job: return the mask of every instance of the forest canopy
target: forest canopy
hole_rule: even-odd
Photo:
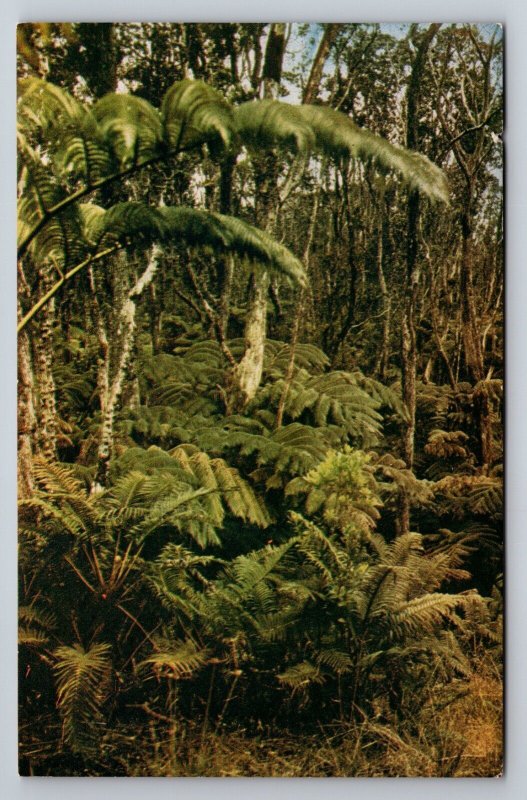
[[[18,447],[20,619],[20,773],[67,775],[496,775],[502,770],[502,696],[503,340],[502,31],[494,25],[31,23],[18,26]]]

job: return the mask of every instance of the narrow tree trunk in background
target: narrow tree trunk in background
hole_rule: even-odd
[[[276,98],[281,79],[283,59],[285,51],[286,39],[286,23],[273,23],[270,27],[266,48],[262,76],[264,83],[264,97],[268,99],[272,99]]]
[[[469,183],[466,193],[466,201],[461,220],[462,237],[461,282],[463,339],[466,363],[474,381],[479,382],[485,380],[485,372],[481,336],[480,338],[474,291],[474,282],[472,252],[472,216],[473,190]],[[492,445],[491,412],[489,398],[486,392],[482,390],[474,394],[474,413],[478,424],[479,434],[479,459],[482,466],[486,469],[492,461]]]
[[[377,232],[377,252],[376,256],[377,266],[377,274],[382,302],[382,341],[374,372],[381,381],[385,382],[389,363],[390,347],[391,315],[391,299],[389,294],[383,266],[384,256],[384,242],[386,223],[387,225],[383,197],[379,205],[379,216]]]
[[[413,470],[414,454],[416,405],[416,371],[417,359],[416,336],[416,309],[420,275],[418,259],[418,242],[419,196],[416,191],[411,191],[408,201],[407,224],[406,280],[401,342],[402,370],[402,398],[406,408],[407,416],[403,438],[403,458],[408,468]],[[436,23],[429,26],[422,38],[417,49],[407,89],[407,148],[416,149],[418,145],[418,111],[422,78],[430,45],[441,25]],[[403,490],[400,495],[398,530],[399,536],[409,532],[411,505],[407,493]],[[413,26],[411,36],[415,33],[417,26]]]
[[[219,304],[219,322],[223,336],[227,338],[234,266],[234,260],[230,254],[218,259],[218,295],[220,299]],[[233,173],[237,157],[227,156],[221,164],[220,183],[220,212],[223,214],[231,214],[232,210],[232,185]]]
[[[328,56],[331,45],[335,38],[339,28],[339,24],[325,24],[324,31],[317,50],[311,69],[303,94],[302,101],[305,104],[309,104],[316,100],[322,76],[324,66]]]
[[[152,345],[152,354],[157,356],[161,351],[162,325],[162,313],[159,307],[158,296],[155,285],[152,283],[149,288],[149,306],[150,330]]]
[[[296,351],[302,318],[304,311],[305,290],[302,289],[299,296],[293,324],[290,347],[290,356],[284,380],[284,387],[278,405],[275,426],[276,430],[282,426],[287,400],[294,374]],[[320,185],[319,186],[315,198],[311,215],[311,220],[307,239],[307,243],[304,251],[303,260],[306,269],[306,273],[309,274],[309,262],[316,224],[320,197]]]
[[[91,92],[97,99],[110,92],[114,92],[117,85],[117,66],[118,56],[114,33],[114,23],[79,23],[78,32],[80,52],[81,73],[85,79]]]

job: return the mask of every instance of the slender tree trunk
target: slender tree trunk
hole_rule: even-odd
[[[251,284],[251,293],[244,331],[245,345],[244,354],[233,375],[234,408],[244,407],[254,397],[262,379],[267,321],[267,300],[270,283],[268,271],[261,270],[254,274]],[[271,153],[255,163],[258,202],[255,211],[257,225],[272,233],[276,219],[277,190],[276,185],[276,157]],[[273,99],[278,95],[285,46],[286,26],[283,22],[271,25],[266,50],[263,70],[264,94],[265,99]]]
[[[485,380],[485,373],[484,360],[475,301],[472,250],[472,228],[471,213],[473,190],[470,184],[467,188],[467,195],[464,212],[461,219],[462,235],[462,248],[461,281],[463,337],[466,364],[475,383]],[[482,390],[474,394],[474,412],[477,420],[479,432],[479,456],[481,465],[486,469],[492,461],[493,456],[490,401],[483,387]]]
[[[376,256],[377,268],[377,274],[381,296],[383,317],[382,320],[382,340],[380,349],[375,367],[375,373],[381,381],[385,381],[389,363],[390,347],[391,317],[391,300],[387,285],[383,264],[384,260],[384,243],[386,220],[386,216],[384,210],[384,198],[382,198],[379,207],[379,216],[377,232],[377,252]]]
[[[228,336],[228,329],[233,276],[234,272],[234,261],[232,255],[228,255],[219,260],[218,273],[218,294],[220,299],[219,306],[219,323],[224,337]],[[235,157],[227,156],[221,165],[220,184],[220,212],[223,214],[232,214],[232,185],[233,173],[236,161]]]
[[[37,419],[39,446],[39,450],[47,461],[57,461],[57,438],[58,428],[57,423],[56,388],[53,373],[53,328],[55,317],[55,302],[53,298],[41,311],[38,330],[38,335],[33,337],[33,344],[35,355],[35,374],[38,391]],[[47,275],[42,278],[42,289],[44,293],[48,290],[52,282],[51,276]]]
[[[309,104],[316,100],[317,95],[322,77],[323,69],[328,56],[331,45],[335,38],[339,28],[339,24],[325,24],[324,31],[317,50],[306,85],[304,89],[302,101],[305,104]]]
[[[305,290],[302,289],[299,296],[295,315],[293,325],[290,348],[290,356],[285,376],[284,387],[278,405],[275,426],[276,430],[282,426],[286,404],[294,374],[296,351],[301,323],[304,311],[304,306]],[[309,272],[309,262],[316,224],[320,197],[320,184],[315,197],[312,212],[308,236],[303,258],[306,268],[306,272]]]
[[[402,382],[402,394],[407,413],[407,418],[403,438],[403,458],[408,468],[413,469],[414,455],[416,408],[416,374],[417,358],[416,335],[416,313],[420,274],[420,268],[418,258],[418,224],[420,207],[419,194],[415,191],[411,191],[408,202],[407,227],[406,278],[404,309],[401,330]],[[441,25],[432,23],[424,33],[417,49],[407,90],[407,148],[416,149],[418,145],[418,113],[422,78],[430,45]],[[399,519],[399,535],[406,534],[410,529],[410,520],[411,504],[407,493],[403,490],[400,496]]]
[[[149,260],[146,268],[127,295],[120,311],[117,333],[119,358],[115,367],[113,377],[106,383],[106,395],[101,398],[102,424],[97,455],[98,461],[96,477],[91,492],[99,491],[107,484],[109,464],[113,452],[114,438],[114,426],[115,416],[123,393],[135,342],[137,301],[145,289],[149,286],[157,271],[161,252],[158,246],[154,245],[151,250]]]
[[[30,343],[27,331],[24,330],[18,340],[18,495],[20,500],[30,497],[34,491],[33,468],[33,462],[36,440],[37,422],[34,401],[35,388]],[[19,319],[23,316],[19,308]]]

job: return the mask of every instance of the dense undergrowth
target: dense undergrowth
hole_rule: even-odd
[[[355,373],[327,373],[321,352],[309,351],[319,370],[318,394],[304,377],[303,399],[292,393],[282,429],[272,430],[274,387],[282,379],[273,354],[260,395],[246,414],[224,417],[213,385],[218,371],[195,355],[216,353],[212,345],[189,345],[188,369],[204,382],[174,416],[174,405],[149,405],[176,391],[169,372],[185,355],[152,357],[139,382],[144,405],[120,413],[118,444],[109,486],[103,492],[89,492],[96,465],[90,466],[86,433],[69,437],[67,449],[75,447],[85,465],[37,463],[38,492],[21,504],[21,769],[37,774],[254,774],[270,775],[487,774],[500,769],[500,478],[451,472],[450,463],[462,455],[470,464],[469,435],[437,459],[437,420],[429,419],[430,433],[422,453],[422,478],[418,478],[392,453],[380,427],[384,417],[397,425],[397,393]],[[412,497],[414,532],[395,536],[398,497],[402,490]],[[347,389],[316,416],[325,396],[342,381]],[[188,428],[176,423],[187,415]]]

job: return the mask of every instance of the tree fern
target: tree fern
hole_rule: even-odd
[[[208,247],[215,253],[231,253],[254,264],[259,265],[286,277],[301,285],[305,285],[306,281],[303,265],[290,251],[266,233],[237,218],[200,209],[187,208],[181,207],[164,208],[160,210],[167,224],[169,237],[182,241],[189,246],[204,248]]]
[[[20,646],[34,647],[39,648],[48,643],[51,633],[56,626],[56,621],[54,615],[50,612],[44,610],[33,604],[31,605],[19,605],[18,612],[19,625],[18,626],[18,642]]]
[[[146,531],[167,523],[175,525],[178,530],[190,534],[202,545],[208,542],[219,543],[218,533],[224,524],[226,509],[236,517],[266,528],[270,521],[268,513],[248,483],[241,478],[238,470],[231,467],[221,458],[212,458],[194,446],[180,445],[168,453],[154,446],[145,451],[140,448],[130,448],[114,466],[114,474],[123,473],[106,495],[106,502],[118,509],[134,504],[143,509],[143,516],[140,528]]]

